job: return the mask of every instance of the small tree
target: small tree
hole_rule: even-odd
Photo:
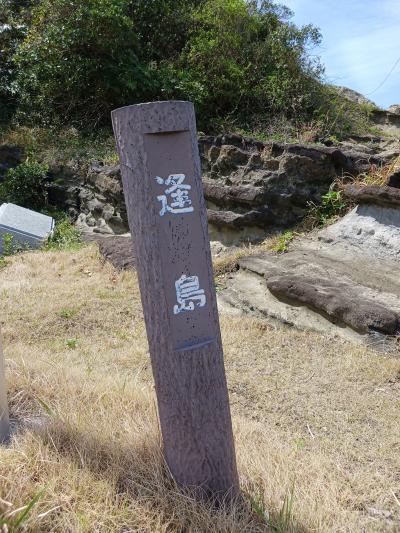
[[[183,96],[195,100],[202,118],[232,114],[243,123],[251,123],[253,116],[280,113],[290,116],[306,116],[312,112],[315,95],[321,90],[320,80],[323,69],[318,60],[311,60],[308,55],[308,48],[319,44],[321,36],[318,30],[310,25],[299,28],[289,22],[291,13],[288,9],[270,2],[246,2],[242,0],[208,0],[195,12],[193,30],[180,57],[175,75],[175,86]]]
[[[56,116],[79,125],[88,125],[92,126],[108,115],[111,109],[133,100],[140,100],[148,91],[151,81],[151,74],[147,65],[140,63],[138,56],[139,45],[132,19],[128,16],[129,0],[42,0],[33,13],[33,20],[27,36],[15,56],[15,61],[19,68],[18,82],[25,107],[30,113],[34,109],[52,121]]]
[[[8,169],[5,180],[0,185],[0,203],[5,202],[10,202],[20,206],[36,210],[40,210],[44,208],[47,202],[47,195],[45,185],[47,170],[47,166],[34,162],[25,162],[12,169]]]

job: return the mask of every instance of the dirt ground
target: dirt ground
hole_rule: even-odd
[[[25,505],[34,502],[22,524],[30,531],[191,531],[281,531],[312,532],[400,531],[400,359],[332,336],[268,325],[256,319],[222,314],[221,323],[243,501],[230,508],[215,510],[180,491],[166,473],[162,458],[147,345],[135,272],[117,270],[102,258],[94,244],[73,252],[36,252],[13,257],[0,271],[0,315],[6,360],[10,407],[14,433],[11,445],[0,449],[0,514],[12,530]]]

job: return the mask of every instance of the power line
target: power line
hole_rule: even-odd
[[[365,96],[369,96],[373,94],[378,90],[381,88],[391,75],[397,66],[400,62],[400,55],[395,62],[393,66],[382,82],[371,92],[366,94]]]

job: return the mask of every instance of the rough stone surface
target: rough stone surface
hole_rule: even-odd
[[[368,170],[371,164],[381,165],[393,158],[399,148],[399,141],[382,139],[376,136],[352,137],[336,146],[324,146],[270,142],[263,142],[237,135],[221,135],[216,137],[203,137],[199,140],[205,195],[209,209],[209,221],[212,227],[226,231],[229,228],[236,231],[236,238],[245,240],[258,237],[260,233],[256,229],[264,228],[264,234],[279,228],[287,227],[302,219],[309,207],[309,202],[319,203],[322,196],[336,177],[345,174],[357,175]],[[233,236],[213,230],[214,237],[223,241]]]
[[[378,257],[383,260],[390,259],[400,260],[400,208],[389,208],[372,204],[365,204],[358,206],[335,224],[327,228],[319,233],[319,239],[323,242],[331,245],[335,245],[339,243],[344,243],[348,246],[353,248],[355,254],[362,251],[374,257]]]
[[[398,104],[393,104],[388,108],[388,112],[395,114],[400,115],[400,105]]]
[[[362,94],[354,90],[347,87],[341,86],[334,86],[338,93],[346,98],[351,101],[360,104],[365,104],[377,107],[375,103],[371,100],[366,97]]]
[[[364,204],[358,206],[336,223],[323,230],[294,242],[287,253],[279,255],[268,252],[239,259],[240,271],[228,281],[227,289],[218,294],[222,305],[265,316],[267,320],[279,321],[296,327],[336,333],[346,338],[382,344],[386,336],[399,334],[400,296],[400,280],[398,273],[400,258],[400,208],[386,207],[373,204]]]
[[[400,191],[398,188],[387,186],[364,186],[348,185],[344,191],[344,195],[350,200],[355,203],[363,204],[365,203],[379,205],[389,207],[396,207],[400,206]]]
[[[400,189],[400,170],[397,170],[389,175],[388,178],[387,182],[387,186],[391,187],[398,188]]]
[[[349,326],[361,333],[367,333],[372,330],[387,334],[395,334],[399,328],[398,314],[373,300],[365,299],[364,294],[354,290],[349,290],[348,284],[335,280],[328,280],[295,275],[274,276],[267,280],[267,287],[275,296],[306,305],[327,315],[331,318]]]
[[[247,211],[246,213],[239,213],[231,211],[215,210],[208,209],[207,211],[208,217],[209,224],[219,227],[228,227],[237,229],[241,229],[247,226],[256,226],[263,227],[271,223],[274,219],[274,214],[267,208],[264,209]]]
[[[227,288],[218,293],[219,307],[222,312],[232,314],[250,314],[268,322],[275,327],[294,327],[300,329],[309,329],[334,335],[340,331],[340,335],[350,341],[360,342],[360,335],[344,324],[339,325],[317,312],[304,305],[293,305],[293,302],[285,302],[275,297],[267,288],[265,279],[261,276],[255,274],[248,270],[241,268],[229,281]]]
[[[309,202],[318,203],[336,177],[345,174],[356,174],[367,171],[371,164],[380,165],[390,161],[400,152],[400,141],[372,136],[352,136],[347,140],[332,146],[263,142],[238,135],[221,135],[216,137],[204,136],[199,141],[205,197],[207,203],[211,232],[214,238],[228,245],[243,241],[263,239],[266,234],[294,225],[307,213]],[[128,229],[119,165],[108,166],[98,162],[92,165],[88,172],[83,173],[76,161],[72,161],[67,164],[53,164],[49,174],[53,179],[49,187],[49,199],[60,207],[66,207],[83,230],[105,234],[124,234]]]
[[[135,269],[136,263],[135,253],[132,239],[130,234],[123,236],[122,235],[116,236],[108,236],[97,233],[86,233],[83,237],[86,243],[95,242],[99,245],[99,250],[106,260],[108,260],[112,265],[121,270],[131,269]]]
[[[373,110],[371,115],[371,119],[376,126],[380,129],[386,133],[400,138],[400,114],[395,113],[388,111],[377,109]]]

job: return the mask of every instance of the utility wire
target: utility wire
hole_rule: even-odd
[[[371,92],[366,94],[365,96],[369,96],[373,94],[383,86],[384,84],[389,78],[397,66],[400,62],[400,55],[395,62],[393,66],[382,82]]]

